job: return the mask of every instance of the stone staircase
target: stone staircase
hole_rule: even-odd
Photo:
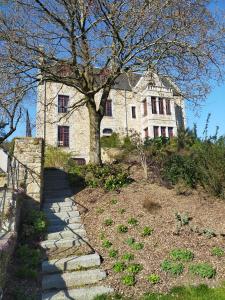
[[[88,245],[87,235],[84,227],[81,222],[80,215],[76,204],[72,199],[73,194],[70,189],[66,174],[60,170],[46,170],[45,174],[44,203],[42,208],[46,216],[49,223],[47,236],[45,240],[41,242],[42,249],[45,249],[48,259],[42,262],[42,300],[62,300],[66,299],[83,300],[91,300],[98,295],[114,292],[111,288],[99,284],[102,280],[106,278],[106,273],[99,268],[101,263],[99,254],[92,251],[92,254],[74,255],[73,250],[75,254],[77,249],[82,249],[82,245],[84,246]],[[52,258],[48,253],[53,253],[57,253]],[[69,256],[66,254],[69,249]],[[65,256],[63,257],[64,252]]]

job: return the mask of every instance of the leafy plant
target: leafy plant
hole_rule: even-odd
[[[117,229],[118,233],[127,233],[128,231],[128,227],[125,225],[118,225]]]
[[[199,264],[194,264],[189,267],[189,272],[195,275],[197,275],[203,278],[209,278],[207,279],[214,277],[216,275],[216,271],[214,267],[213,269],[213,266],[207,263],[197,263]]]
[[[105,233],[101,232],[100,235],[100,240],[104,240],[105,238]]]
[[[130,246],[135,250],[142,250],[144,248],[144,244],[142,243],[135,243]]]
[[[203,229],[203,233],[206,237],[210,239],[211,238],[216,236],[216,234],[214,230],[212,229],[205,228],[207,229]]]
[[[143,229],[142,234],[143,237],[149,236],[153,233],[153,229],[151,227],[147,226],[146,225]]]
[[[31,268],[37,268],[38,264],[40,263],[41,257],[41,253],[39,249],[36,249],[32,248],[26,244],[19,246],[16,252],[17,257],[19,258],[20,262],[27,266]]]
[[[117,250],[111,249],[113,250],[109,250],[109,257],[113,258],[117,258],[118,256],[118,250]]]
[[[102,214],[104,211],[104,209],[100,208],[99,207],[96,211],[97,214]]]
[[[220,257],[224,256],[225,253],[223,249],[219,247],[213,247],[211,251],[211,254],[214,256]]]
[[[171,274],[175,276],[177,276],[183,273],[184,269],[184,265],[181,263],[174,262],[169,260],[164,260],[161,264],[161,266],[162,270]]]
[[[191,219],[189,216],[190,215],[186,212],[184,213],[180,213],[176,212],[175,215],[176,219],[180,224],[182,226],[188,225]]]
[[[114,198],[114,199],[111,200],[111,204],[115,205],[116,204],[118,203],[118,200]]]
[[[131,286],[135,285],[135,276],[133,275],[124,275],[122,278],[122,282],[124,285]]]
[[[123,262],[118,262],[114,264],[113,269],[114,271],[118,273],[124,271],[126,267],[125,263]]]
[[[111,226],[113,224],[113,220],[110,218],[111,219],[107,219],[104,221],[104,225],[107,226]]]
[[[156,284],[160,282],[160,276],[156,274],[152,273],[154,274],[151,274],[147,276],[147,280],[152,284]]]
[[[173,260],[178,261],[183,261],[185,262],[193,260],[194,256],[193,252],[189,251],[191,250],[183,249],[174,249],[170,252],[170,256]]]
[[[127,272],[132,274],[136,274],[140,272],[143,268],[143,266],[139,264],[130,264],[127,268]]]
[[[130,246],[131,246],[135,243],[135,239],[133,237],[129,237],[126,241],[126,244]]]
[[[130,253],[125,253],[122,257],[123,259],[129,261],[134,260],[134,254]]]
[[[112,243],[108,240],[103,240],[102,245],[104,248],[110,248],[112,245]]]
[[[119,209],[119,211],[122,215],[123,214],[126,212],[126,209],[122,208],[123,209]]]
[[[128,221],[129,226],[130,225],[134,225],[134,226],[138,225],[138,220],[134,218],[130,218]]]
[[[47,229],[47,223],[45,215],[42,211],[34,210],[29,210],[29,212],[27,212],[22,221],[22,231],[21,233],[22,239],[26,240],[27,239],[34,239],[38,237],[42,236],[46,233]]]
[[[31,267],[27,265],[25,265],[18,267],[18,268],[15,273],[16,277],[23,279],[36,279],[38,275],[38,274],[37,270],[31,269]]]

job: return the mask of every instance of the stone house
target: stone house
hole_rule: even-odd
[[[184,101],[178,87],[173,84],[169,78],[156,75],[150,77],[146,75],[136,74],[132,74],[132,76],[122,75],[118,78],[110,92],[110,95],[106,103],[105,111],[105,115],[101,123],[101,136],[109,136],[114,132],[119,133],[122,137],[133,131],[139,132],[143,138],[149,137],[151,138],[161,136],[171,137],[177,134],[177,129],[182,126],[185,127],[186,120],[185,116]],[[61,147],[67,151],[71,152],[75,158],[89,161],[89,127],[88,110],[84,105],[74,110],[70,109],[76,101],[82,99],[82,95],[75,89],[59,83],[44,81],[39,85],[38,92],[36,130],[36,135],[45,139],[46,144]],[[96,98],[98,102],[100,94]]]

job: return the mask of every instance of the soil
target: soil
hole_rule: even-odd
[[[187,196],[181,195],[177,195],[175,189],[171,189],[144,181],[136,176],[136,181],[124,188],[119,192],[106,192],[100,189],[96,189],[86,188],[76,193],[75,200],[80,208],[81,213],[91,246],[100,254],[103,260],[102,268],[106,270],[108,274],[105,284],[110,285],[117,292],[135,299],[147,292],[168,292],[173,286],[188,285],[196,285],[203,282],[211,287],[217,286],[225,277],[225,256],[219,258],[211,254],[212,247],[220,247],[225,250],[224,236],[225,232],[225,202],[208,195],[200,189],[192,191],[191,195]],[[176,277],[162,271],[160,265],[163,260],[169,258],[169,252],[175,248],[183,248],[191,250],[194,254],[194,259],[192,262],[184,263],[185,267],[184,273]],[[127,272],[115,273],[112,268],[116,261],[122,261],[122,256],[125,252],[134,253],[135,259],[130,263],[138,263],[143,266],[143,270],[136,275],[136,282],[134,286],[126,286],[121,283],[121,277]],[[212,279],[203,279],[189,274],[188,267],[191,263],[207,262],[213,265],[216,270],[216,276]],[[189,224],[182,227],[178,235],[176,227],[177,221],[175,215],[177,213],[187,213],[191,219]],[[141,250],[134,250],[125,242],[128,237],[132,237],[138,242],[144,243],[144,248]],[[212,230],[216,233],[216,237],[208,238],[206,235],[191,231],[191,228],[195,228]],[[153,273],[160,275],[160,283],[152,285],[146,280],[146,276]],[[145,226],[150,226],[154,230],[151,236],[145,237],[141,234]],[[111,248],[107,249],[102,246],[102,235],[112,243]],[[118,233],[117,228],[120,224],[128,226],[128,233]],[[110,249],[118,250],[119,256],[117,259],[108,257]],[[131,218],[138,219],[138,225],[129,225],[127,221]],[[106,219],[112,219],[113,223],[110,227],[103,224]]]

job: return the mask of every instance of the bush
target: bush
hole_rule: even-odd
[[[189,267],[189,270],[191,274],[197,275],[203,278],[210,278],[215,277],[216,273],[216,271],[213,267],[213,266],[207,263],[197,263],[199,264],[194,264]]]
[[[147,279],[150,283],[155,284],[159,283],[160,279],[160,276],[156,274],[154,274],[154,273],[149,275],[148,274]]]
[[[173,261],[168,260],[164,260],[161,264],[161,266],[162,270],[171,274],[177,276],[182,274],[184,270],[184,265],[181,263],[171,262]]]
[[[132,274],[136,274],[140,272],[143,268],[143,266],[139,264],[130,264],[127,268],[127,272]]]
[[[45,168],[60,168],[67,169],[69,165],[69,161],[71,157],[71,154],[66,152],[63,150],[57,147],[49,146],[47,146],[45,152]]]
[[[123,259],[129,261],[134,260],[134,254],[130,253],[125,253],[122,257]]]
[[[225,253],[223,249],[219,247],[214,247],[213,249],[212,247],[211,254],[214,256],[220,257],[224,256]]]
[[[47,223],[45,215],[43,212],[35,210],[32,210],[27,212],[22,221],[22,230],[21,235],[22,239],[26,240],[27,239],[34,239],[38,238],[43,237],[47,230]]]
[[[118,262],[114,264],[113,269],[114,271],[118,273],[124,271],[126,267],[125,263],[123,262]]]
[[[178,261],[182,261],[187,262],[193,260],[194,256],[194,255],[190,250],[184,249],[174,249],[170,252],[170,256],[173,260]]]
[[[115,250],[113,249],[109,251],[109,257],[113,258],[117,258],[118,256],[118,250]]]
[[[36,249],[32,248],[26,244],[24,245],[20,245],[17,250],[16,253],[17,256],[21,263],[30,267],[31,268],[37,268],[38,264],[39,265],[41,258],[41,253],[39,249]]]
[[[122,278],[122,283],[125,285],[129,286],[133,286],[135,283],[135,279],[134,275],[124,275]]]
[[[119,134],[114,132],[114,133],[111,134],[111,136],[105,136],[101,137],[101,147],[104,148],[119,148],[121,145],[121,141],[119,135]]]

